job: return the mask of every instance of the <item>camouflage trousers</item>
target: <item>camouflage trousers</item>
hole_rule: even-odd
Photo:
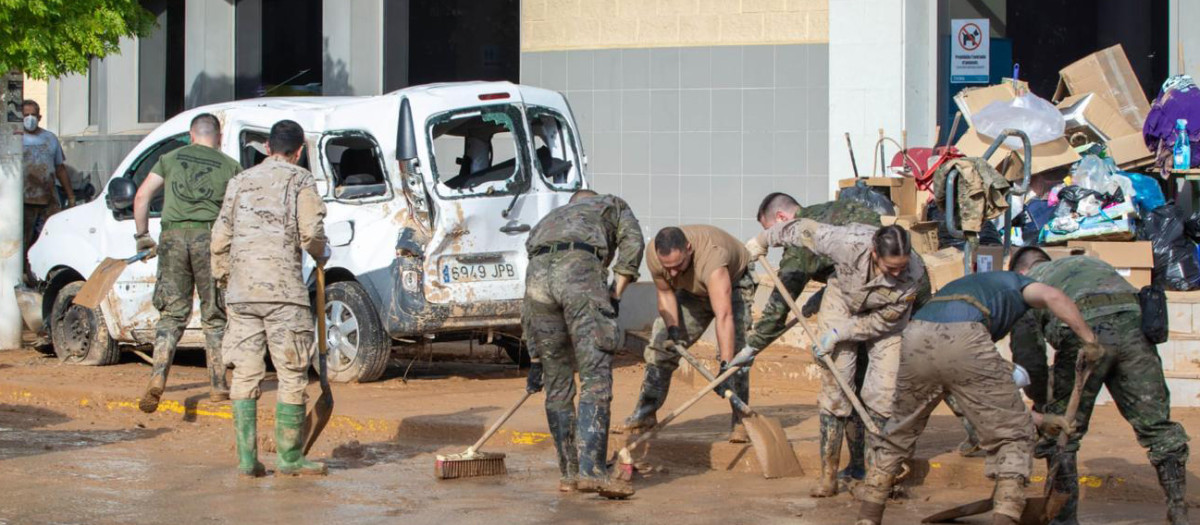
[[[914,320],[904,329],[892,417],[886,426],[881,439],[872,440],[877,468],[894,475],[898,474],[902,462],[913,455],[918,438],[927,425],[930,414],[949,393],[954,396],[958,407],[978,432],[982,449],[987,453],[985,473],[989,478],[1021,478],[1028,481],[1032,467],[1032,452],[1035,431],[1032,419],[1012,378],[1013,365],[998,354],[986,328],[981,323],[934,323]]]
[[[522,314],[523,334],[531,355],[540,359],[543,367],[546,397],[545,410],[558,453],[561,473],[564,479],[573,479],[576,475],[596,479],[605,477],[609,421],[611,416],[613,354],[622,341],[616,318],[604,280],[605,270],[594,254],[580,251],[565,251],[537,256],[531,259],[526,273],[526,291]],[[578,412],[574,404],[576,371],[579,375],[580,389]]]
[[[1087,432],[1091,416],[1100,387],[1107,387],[1119,411],[1132,427],[1140,445],[1147,450],[1150,463],[1157,465],[1168,458],[1177,458],[1186,462],[1188,455],[1188,437],[1182,425],[1170,419],[1170,393],[1164,379],[1161,359],[1155,346],[1143,336],[1141,329],[1141,314],[1137,312],[1123,312],[1090,320],[1089,325],[1108,353],[1097,363],[1084,387],[1075,422],[1075,431],[1068,440],[1067,451],[1073,453],[1079,449],[1081,440]],[[1073,334],[1063,336],[1054,358],[1052,399],[1045,408],[1045,413],[1064,414],[1075,379],[1075,364],[1077,353],[1083,343]],[[1037,444],[1036,457],[1050,457],[1055,451],[1055,440],[1045,439]]]
[[[278,379],[277,402],[289,404],[305,404],[307,397],[305,392],[314,344],[314,318],[308,306],[286,303],[237,303],[229,305],[229,326],[222,344],[222,354],[225,361],[234,365],[230,399],[257,399],[261,396],[260,384],[266,373],[265,354],[269,354]]]
[[[901,333],[895,333],[865,341],[844,341],[837,344],[830,355],[837,373],[848,381],[857,375],[859,365],[857,357],[860,344],[867,349],[868,360],[860,394],[864,406],[878,418],[885,419],[892,415],[892,403],[895,396],[897,371],[900,359]],[[820,366],[821,388],[818,398],[818,406],[821,412],[844,418],[852,415],[853,407],[838,385],[830,370]],[[831,326],[839,326],[853,316],[847,310],[839,296],[840,292],[831,286],[826,288],[818,320],[823,330]]]
[[[205,337],[210,382],[215,389],[224,390],[225,365],[221,358],[221,343],[227,322],[223,301],[223,294],[212,277],[210,258],[211,233],[206,228],[165,230],[161,233],[157,250],[157,277],[152,303],[159,313],[155,336],[152,382],[164,384],[178,343],[192,315],[194,293],[200,298],[201,322]]]

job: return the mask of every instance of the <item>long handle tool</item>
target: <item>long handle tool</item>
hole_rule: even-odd
[[[91,309],[97,308],[111,290],[117,279],[128,265],[150,256],[150,250],[139,252],[131,257],[123,259],[107,258],[100,263],[85,282],[73,300],[74,304]]]
[[[326,322],[325,272],[322,265],[317,265],[316,270],[316,304],[317,316],[318,368],[322,393],[305,419],[305,438],[304,453],[307,454],[331,418],[334,402],[328,377],[327,362],[328,346]]]
[[[475,443],[462,453],[446,455],[437,455],[435,463],[435,476],[440,479],[448,479],[497,475],[505,475],[507,472],[504,461],[505,453],[494,453],[478,452],[479,448],[498,431],[502,424],[506,422],[532,394],[526,391],[522,397],[499,418],[493,424]]]

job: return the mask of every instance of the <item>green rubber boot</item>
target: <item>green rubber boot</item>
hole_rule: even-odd
[[[239,462],[238,467],[240,475],[247,477],[260,477],[266,475],[265,466],[258,461],[257,438],[257,399],[241,399],[233,401],[234,428],[237,453]]]
[[[276,413],[275,437],[277,452],[277,474],[293,476],[308,475],[327,475],[327,468],[323,463],[310,461],[303,456],[302,429],[305,417],[305,406],[277,402]]]

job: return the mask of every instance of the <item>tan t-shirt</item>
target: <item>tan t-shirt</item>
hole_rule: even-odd
[[[750,261],[750,257],[742,242],[719,228],[707,225],[686,225],[680,227],[694,250],[691,263],[686,271],[672,279],[663,268],[658,258],[653,240],[648,244],[645,258],[648,270],[653,278],[665,280],[674,290],[683,290],[695,295],[708,297],[707,281],[714,270],[725,266],[729,271],[731,283],[736,283],[744,274]]]

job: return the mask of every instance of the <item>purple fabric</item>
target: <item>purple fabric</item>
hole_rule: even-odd
[[[1200,88],[1192,87],[1186,91],[1169,89],[1160,93],[1153,103],[1145,121],[1143,129],[1144,140],[1149,150],[1158,154],[1160,141],[1164,149],[1168,151],[1173,150],[1176,120],[1182,118],[1188,120],[1188,133],[1192,148],[1191,167],[1200,167],[1200,115]]]

